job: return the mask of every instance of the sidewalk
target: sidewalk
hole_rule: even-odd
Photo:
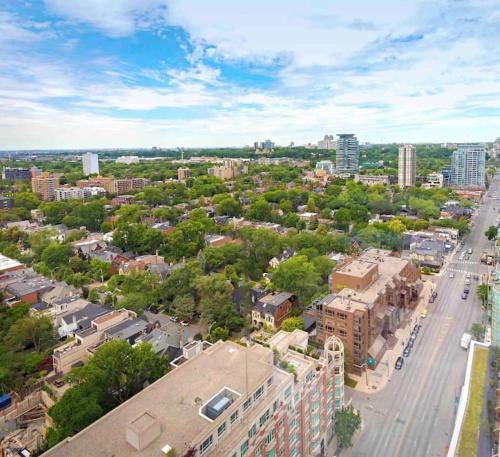
[[[386,351],[377,366],[374,370],[368,370],[361,376],[350,374],[350,378],[356,380],[357,384],[354,390],[366,393],[370,393],[382,390],[390,380],[391,375],[395,369],[394,367],[397,357],[401,356],[405,346],[412,332],[414,325],[420,322],[420,313],[427,305],[430,296],[435,285],[429,280],[425,280],[420,300],[412,314],[405,324],[396,331],[394,337],[398,340],[393,348]]]

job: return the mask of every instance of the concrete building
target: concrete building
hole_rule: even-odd
[[[32,191],[40,196],[42,200],[47,201],[51,201],[55,200],[55,189],[59,187],[59,176],[52,175],[46,172],[38,176],[32,178]]]
[[[399,145],[398,166],[398,183],[401,188],[409,187],[415,185],[416,179],[416,147],[410,144]]]
[[[89,152],[82,155],[82,159],[83,171],[84,175],[88,176],[92,174],[99,174],[99,167],[98,154]]]
[[[207,171],[208,175],[214,176],[220,179],[225,180],[232,179],[240,175],[248,173],[248,167],[239,160],[233,159],[224,159],[222,166],[218,166],[210,167]]]
[[[434,172],[432,173],[431,173],[427,176],[426,183],[422,184],[422,187],[425,188],[429,189],[436,188],[440,188],[444,187],[444,177],[443,173]]]
[[[77,187],[81,188],[90,187],[100,187],[104,188],[106,192],[120,194],[128,192],[132,190],[142,190],[145,186],[146,180],[143,178],[138,178],[116,179],[113,177],[103,177],[99,176],[94,178],[90,178],[86,180],[78,180],[76,183]]]
[[[336,154],[336,170],[340,173],[357,173],[359,166],[359,144],[355,134],[338,134]]]
[[[0,209],[5,209],[12,208],[14,205],[14,198],[12,197],[8,197],[1,195],[0,196]]]
[[[30,169],[21,168],[17,168],[3,167],[2,174],[2,179],[5,180],[16,181],[21,180],[28,181],[32,179],[32,173]]]
[[[479,144],[461,144],[453,153],[451,160],[451,185],[458,187],[485,188],[485,147]]]
[[[337,145],[337,143],[335,140],[333,135],[325,135],[323,139],[323,140],[318,141],[317,145],[318,149],[327,150],[332,150],[336,149]]]
[[[181,167],[177,169],[178,175],[178,180],[182,182],[188,181],[186,180],[189,179],[190,173],[190,169],[185,167]]]
[[[62,187],[54,189],[55,201],[66,201],[72,199],[81,199],[88,198],[92,195],[90,193],[85,191],[85,190],[78,187],[71,187]]]
[[[355,181],[370,186],[378,184],[386,185],[390,185],[390,180],[388,175],[364,175],[356,174],[354,178]]]
[[[313,307],[316,314],[317,339],[322,343],[331,335],[338,336],[352,356],[353,363],[352,372],[359,374],[367,368],[367,363],[371,361],[370,366],[375,366],[391,343],[390,336],[404,320],[416,305],[422,286],[419,270],[409,261],[390,256],[390,252],[373,248],[365,251],[357,259],[349,259],[334,270],[331,276],[331,294],[314,303]]]
[[[235,343],[219,341],[213,345],[195,341],[184,347],[182,356],[172,364],[173,370],[73,437],[63,441],[45,453],[45,457],[73,457],[113,455],[124,457],[190,456],[194,457],[289,456],[313,457],[321,455],[334,435],[334,411],[342,407],[344,394],[343,377],[344,356],[342,342],[336,338],[327,339],[323,358],[316,359],[303,354],[308,345],[307,333],[299,330],[292,333],[280,332],[269,341],[269,348],[256,344],[249,348]]]

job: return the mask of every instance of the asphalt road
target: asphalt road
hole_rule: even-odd
[[[492,246],[483,235],[488,226],[495,224],[500,201],[486,198],[476,218],[473,229],[465,241],[465,249],[473,247],[473,253],[469,261],[459,261],[459,250],[455,252],[443,274],[435,279],[438,297],[435,303],[429,306],[429,316],[421,321],[423,325],[411,354],[405,361],[401,371],[395,371],[385,389],[378,393],[364,394],[346,389],[346,398],[351,397],[353,405],[359,409],[363,418],[363,430],[357,436],[352,449],[342,451],[340,456],[367,457],[386,457],[399,456],[421,457],[445,456],[452,433],[459,393],[464,377],[467,353],[460,346],[461,335],[475,322],[479,322],[481,318],[479,301],[476,295],[477,282],[472,279],[471,290],[468,300],[461,300],[466,272],[481,274],[487,272],[487,267],[479,263],[479,256],[482,250],[492,251]],[[490,188],[490,193],[500,194],[500,179],[496,176]],[[450,269],[455,270],[455,278],[449,278]]]

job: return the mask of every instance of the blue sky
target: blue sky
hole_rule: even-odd
[[[208,0],[0,0],[0,149],[46,148],[239,146],[270,138],[280,144],[316,142],[326,133],[356,132],[362,142],[491,141],[500,135],[500,0],[341,0],[256,0],[250,1]]]

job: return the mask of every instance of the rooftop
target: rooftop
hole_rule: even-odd
[[[249,348],[230,342],[219,342],[172,371],[73,437],[64,441],[45,453],[45,457],[96,457],[113,455],[122,457],[139,456],[158,457],[162,448],[167,444],[181,455],[190,447],[191,443],[200,441],[232,412],[247,396],[251,394],[273,374],[272,351],[259,345]],[[127,442],[126,431],[128,424],[135,421],[145,413],[159,420],[161,428],[157,437],[140,452]],[[201,405],[205,404],[224,388],[241,393],[240,397],[213,422],[203,417],[199,412]],[[247,381],[242,374],[247,372]]]
[[[6,270],[9,270],[15,268],[21,268],[23,265],[21,263],[14,259],[9,258],[1,254],[0,255],[0,273]]]

